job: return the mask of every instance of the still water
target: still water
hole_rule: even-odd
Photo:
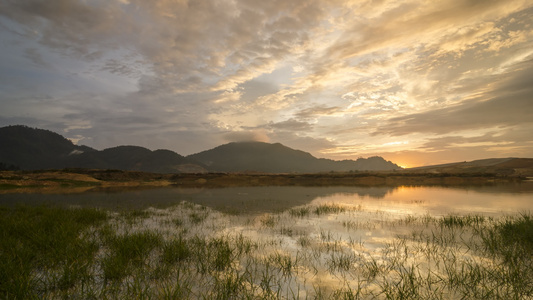
[[[412,214],[428,214],[436,216],[455,214],[471,214],[498,215],[512,213],[527,212],[533,210],[533,181],[519,183],[479,186],[444,187],[440,186],[392,187],[387,186],[373,187],[313,187],[291,186],[215,188],[206,189],[194,188],[169,188],[134,190],[92,191],[74,194],[70,193],[60,194],[8,194],[0,195],[0,205],[9,205],[22,204],[33,205],[50,204],[66,206],[95,207],[115,210],[126,209],[166,208],[185,201],[205,206],[220,212],[232,214],[247,214],[278,213],[301,205],[338,204],[352,206],[359,205],[371,210],[379,210],[401,215]]]
[[[112,229],[123,235],[153,231],[163,236],[169,241],[185,241],[190,247],[204,240],[204,245],[227,245],[228,249],[240,249],[225,272],[199,272],[207,259],[187,260],[181,264],[177,276],[179,280],[152,283],[145,288],[156,296],[162,284],[169,284],[168,288],[185,285],[190,298],[212,298],[218,293],[216,281],[222,278],[225,283],[239,281],[237,295],[246,294],[252,298],[304,299],[314,298],[333,299],[400,299],[455,299],[486,298],[485,294],[497,292],[503,298],[530,299],[527,288],[507,279],[508,274],[532,274],[527,266],[513,273],[484,252],[482,240],[468,227],[443,226],[441,220],[462,214],[468,220],[481,220],[481,226],[491,227],[492,221],[522,214],[530,214],[533,207],[533,181],[512,184],[460,187],[427,186],[375,187],[240,187],[209,189],[168,188],[143,190],[99,191],[64,194],[0,194],[0,205],[58,205],[68,207],[97,207],[110,210]],[[117,285],[117,298],[126,298],[130,284]],[[128,214],[128,209],[145,209],[148,214]],[[155,268],[159,260],[153,260],[141,273]],[[483,288],[473,289],[479,282],[483,281]],[[94,290],[104,289],[95,281]],[[477,271],[473,277],[467,270]],[[484,215],[480,218],[470,218],[474,215]],[[250,251],[242,250],[247,244]],[[221,250],[210,249],[214,254]]]

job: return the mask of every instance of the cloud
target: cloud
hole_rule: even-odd
[[[387,7],[383,13],[371,20],[355,19],[350,29],[345,32],[334,46],[329,49],[327,55],[334,59],[342,59],[374,51],[384,47],[397,46],[403,46],[408,47],[413,44],[438,44],[440,40],[448,38],[448,34],[456,34],[457,28],[464,28],[483,21],[503,17],[524,8],[526,1],[510,1],[492,0],[480,2],[476,1],[423,1],[412,3],[398,1],[396,7]]]
[[[446,96],[450,87],[446,83],[461,75],[463,64],[467,68],[477,68],[482,64],[498,63],[499,59],[492,55],[482,56],[469,53],[464,61],[456,62],[457,56],[464,55],[467,50],[487,49],[489,43],[497,33],[508,43],[507,31],[513,26],[508,23],[512,16],[522,14],[525,9],[532,6],[524,1],[487,1],[482,3],[473,1],[421,1],[415,2],[389,1],[377,2],[373,1],[354,5],[351,11],[347,12],[343,31],[338,36],[325,50],[322,56],[309,58],[309,67],[312,71],[307,75],[307,81],[312,83],[310,88],[344,82],[350,87],[342,92],[367,92],[390,88],[400,88],[406,97],[402,110],[409,109],[414,106],[422,109],[435,101],[450,101]]]
[[[323,115],[330,115],[335,113],[339,111],[339,107],[331,107],[324,105],[317,105],[319,106],[315,106],[303,109],[295,114],[298,118],[307,119],[312,118]]]
[[[45,62],[43,58],[40,54],[36,48],[27,48],[25,51],[25,57],[32,61],[36,66],[45,67],[49,67],[49,65]]]
[[[312,125],[306,122],[295,120],[297,119],[290,119],[285,121],[274,123],[275,122],[270,122],[266,127],[277,130],[283,130],[295,132],[300,131],[311,131],[312,129]]]
[[[182,153],[201,151],[227,141],[248,140],[269,140],[316,153],[352,153],[378,151],[379,146],[398,141],[395,137],[401,135],[420,151],[436,151],[438,138],[484,136],[497,140],[504,130],[530,128],[531,65],[532,32],[530,19],[533,4],[526,0],[446,1],[423,1],[251,0],[188,1],[163,0],[55,1],[21,0],[3,2],[0,6],[0,38],[7,42],[0,45],[0,117],[4,120],[19,120],[67,133],[97,148],[140,143],[151,148],[167,147]],[[465,140],[447,144],[440,140],[446,149],[489,142]],[[523,134],[512,137],[506,133],[509,142],[518,147],[526,147]]]
[[[533,93],[533,59],[516,65],[514,69],[506,73],[491,79],[486,85],[493,88],[485,90],[475,98],[453,106],[431,110],[426,112],[408,115],[389,119],[386,125],[382,126],[372,134],[389,134],[394,136],[408,134],[417,132],[443,134],[496,126],[513,126],[532,122],[533,108],[531,97]]]
[[[263,130],[255,130],[253,131],[247,131],[231,132],[224,134],[224,139],[228,142],[248,142],[252,141],[261,142],[269,142],[270,140],[265,131]]]
[[[267,5],[254,1],[179,2],[173,1],[99,1],[91,4],[74,0],[48,1],[23,0],[7,3],[0,8],[0,14],[16,21],[24,27],[27,34],[44,45],[68,55],[73,55],[80,59],[90,60],[99,59],[93,55],[102,51],[114,51],[121,50],[134,51],[152,64],[153,70],[160,78],[179,82],[193,76],[212,77],[216,82],[209,87],[215,90],[230,89],[263,73],[272,71],[276,64],[295,49],[305,44],[308,38],[306,31],[309,27],[318,24],[323,13],[319,1],[291,1],[290,5],[282,1],[272,1]],[[117,68],[108,66],[112,71]]]

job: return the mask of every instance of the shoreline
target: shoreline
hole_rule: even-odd
[[[78,193],[96,189],[149,188],[174,187],[191,188],[216,188],[246,186],[423,186],[430,186],[434,185],[447,186],[490,185],[504,183],[514,183],[526,181],[525,177],[516,177],[486,173],[414,173],[402,171],[388,172],[315,173],[288,173],[278,174],[256,173],[207,173],[185,174],[164,174],[133,171],[86,169],[65,169],[63,170],[14,171],[0,171],[0,194],[13,193]]]

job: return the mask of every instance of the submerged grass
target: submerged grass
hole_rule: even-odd
[[[165,211],[146,210],[112,213],[94,209],[66,209],[50,207],[32,207],[0,208],[0,299],[54,298],[252,299],[531,299],[533,295],[533,217],[527,213],[495,219],[477,215],[433,217],[427,215],[385,220],[382,215],[332,204],[295,208],[283,213],[258,216],[255,222],[247,221],[242,230],[233,230],[226,216],[189,203],[184,203]],[[410,233],[399,235],[383,244],[366,247],[361,235],[376,230],[391,230],[399,227],[410,229]],[[322,228],[316,222],[323,214],[330,227]],[[334,213],[337,218],[327,218]]]
[[[347,208],[338,204],[324,204],[317,206],[313,211],[313,213],[319,216],[325,214],[331,214],[343,212],[347,210]]]

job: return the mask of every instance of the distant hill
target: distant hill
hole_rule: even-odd
[[[97,150],[84,146],[76,146],[71,141],[56,133],[47,130],[30,128],[31,127],[17,125],[0,128],[0,162],[6,164],[15,166],[21,169],[47,169],[60,167],[69,156],[74,153],[91,152]]]
[[[372,157],[364,159],[337,161],[326,159],[319,159],[304,151],[295,150],[278,143],[274,144],[255,142],[231,143],[185,157],[169,150],[157,150],[153,151],[139,146],[120,146],[106,149],[99,151],[86,146],[74,145],[71,141],[56,133],[46,130],[17,125],[0,128],[0,166],[4,169],[13,169],[18,168],[25,170],[75,168],[113,169],[162,173],[200,173],[209,171],[218,172],[244,172],[289,173],[307,173],[335,171],[339,172],[358,171],[377,171],[402,169],[397,165],[380,157]]]
[[[412,168],[406,169],[405,172],[418,173],[491,173],[505,175],[533,176],[533,158],[496,158],[459,162],[439,165],[435,165]]]
[[[25,170],[75,168],[119,169],[124,170],[163,173],[197,173],[206,172],[205,168],[200,164],[169,150],[159,150],[153,151],[139,146],[120,146],[99,151],[86,146],[75,146],[71,141],[56,133],[46,130],[17,125],[0,128],[0,165],[15,167]]]
[[[200,173],[208,171],[200,164],[192,161],[170,150],[157,150],[153,151],[139,146],[119,146],[98,151],[88,152],[70,156],[66,163],[66,167],[96,168],[101,169],[113,169],[150,172],[159,173]]]
[[[401,169],[399,166],[380,157],[373,157],[366,159],[361,158],[355,161],[351,160],[337,161],[326,159],[319,159],[306,152],[290,148],[278,143],[273,144],[260,142],[240,142],[222,145],[212,149],[188,156],[190,158],[200,162],[207,166],[211,171],[230,172],[238,172],[251,171],[273,173],[286,173],[291,172],[306,173],[336,171],[341,172],[370,170],[374,171],[393,170]]]

